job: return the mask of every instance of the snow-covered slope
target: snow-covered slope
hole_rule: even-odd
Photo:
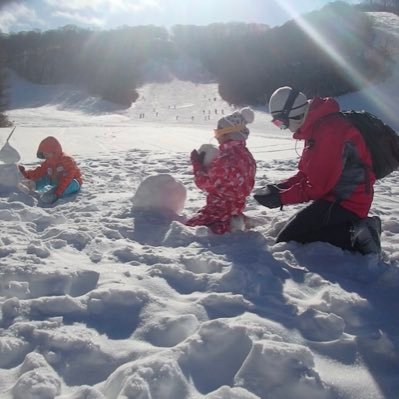
[[[19,151],[24,164],[34,164],[37,143],[47,135],[57,136],[69,154],[74,155],[84,174],[85,181],[81,194],[56,206],[39,207],[36,200],[21,193],[0,193],[0,399],[126,399],[303,399],[397,399],[399,395],[399,249],[398,171],[378,183],[372,213],[382,217],[384,260],[347,252],[321,242],[308,245],[273,243],[278,230],[301,206],[285,207],[284,211],[263,209],[249,198],[246,214],[264,219],[262,224],[251,231],[214,236],[204,228],[188,228],[169,215],[131,209],[133,195],[146,176],[169,174],[183,183],[188,193],[183,215],[190,215],[205,203],[203,194],[194,187],[188,153],[211,139],[218,118],[232,109],[217,96],[216,85],[197,85],[176,81],[166,85],[143,86],[141,100],[130,110],[115,110],[108,104],[92,99],[86,101],[97,104],[89,111],[78,102],[45,100],[44,90],[63,91],[64,99],[69,98],[66,88],[39,88],[20,80],[12,93],[14,108],[8,113],[18,127],[9,144]],[[257,182],[258,186],[294,173],[297,157],[292,139],[272,126],[266,113],[258,109],[248,142],[258,164]],[[356,108],[363,94],[352,95],[350,108]],[[1,146],[11,129],[0,129]],[[32,107],[36,98],[41,98],[40,106]]]
[[[382,13],[369,13],[374,25],[376,34],[375,40],[378,46],[385,49],[390,55],[394,61],[393,71],[392,76],[388,77],[385,81],[378,84],[373,84],[357,93],[353,93],[340,97],[340,103],[343,109],[364,109],[380,117],[399,132],[399,118],[397,109],[399,102],[399,16],[389,13],[380,12]]]

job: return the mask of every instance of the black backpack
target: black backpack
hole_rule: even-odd
[[[360,131],[372,157],[372,169],[377,179],[380,179],[390,174],[399,167],[399,136],[393,129],[378,118],[370,113],[365,111],[357,111],[351,110],[349,111],[343,111],[339,113],[348,120]]]

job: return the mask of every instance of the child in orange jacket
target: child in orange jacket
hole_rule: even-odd
[[[26,170],[21,164],[19,168],[24,177],[30,180],[34,181],[36,191],[41,191],[47,186],[51,186],[51,189],[45,193],[45,202],[53,203],[61,198],[71,194],[77,193],[83,183],[81,173],[74,159],[63,153],[61,145],[56,138],[49,136],[40,142],[37,152],[37,157],[45,160],[42,164],[36,168],[31,170]]]

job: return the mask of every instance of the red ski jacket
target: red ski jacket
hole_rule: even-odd
[[[56,185],[55,194],[59,197],[72,181],[75,178],[81,186],[83,182],[80,171],[75,161],[69,156],[62,152],[62,148],[58,140],[50,136],[43,140],[40,144],[38,150],[38,154],[46,152],[55,154],[51,158],[47,159],[38,167],[32,170],[22,172],[25,177],[31,180],[37,180],[46,176],[50,179],[51,184]]]
[[[363,218],[367,216],[373,200],[373,186],[375,182],[375,176],[371,169],[372,163],[371,156],[362,137],[360,132],[339,114],[339,105],[334,99],[316,97],[311,101],[308,113],[303,125],[293,136],[296,139],[305,141],[304,148],[299,162],[297,174],[286,181],[288,188],[283,190],[280,197],[282,204],[293,204],[307,202],[311,200],[323,199],[332,202],[337,202],[344,208]]]
[[[247,148],[244,141],[231,140],[220,144],[218,155],[206,170],[201,165],[193,163],[194,176],[194,180],[198,188],[199,188],[207,193],[206,204],[197,214],[186,222],[186,225],[191,226],[203,225],[208,226],[215,234],[221,234],[230,231],[230,220],[233,215],[240,215],[244,211],[246,199],[253,189],[256,171],[256,163],[252,155]]]

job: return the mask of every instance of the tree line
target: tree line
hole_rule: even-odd
[[[385,77],[389,72],[389,50],[373,47],[374,33],[371,22],[363,11],[339,1],[276,28],[261,24],[231,23],[219,23],[206,26],[176,25],[169,31],[164,27],[150,26],[122,27],[113,30],[96,31],[70,26],[48,31],[31,31],[0,35],[0,63],[32,82],[43,84],[69,83],[85,88],[92,94],[128,107],[138,98],[136,89],[145,83],[156,80],[166,81],[176,76],[181,79],[189,79],[197,82],[213,80],[218,82],[221,96],[231,104],[264,104],[276,88],[282,85],[289,85],[301,88],[308,96],[321,95],[336,96],[355,90],[364,84]],[[4,77],[0,76],[0,98],[4,98]],[[355,80],[353,71],[362,78]]]
[[[399,11],[399,0],[365,0],[359,7],[359,8],[367,11],[388,11],[398,13]]]

